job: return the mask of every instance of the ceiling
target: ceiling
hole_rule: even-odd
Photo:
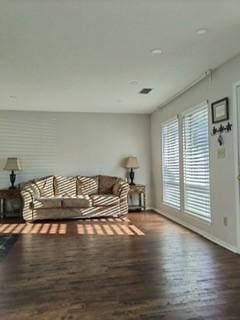
[[[239,32],[240,28],[240,0],[62,0],[0,0],[0,109],[94,112],[129,113],[151,113],[159,105],[191,82],[202,73],[209,69],[213,69],[240,52]],[[137,93],[143,88],[154,88],[147,96]],[[199,28],[208,28],[206,35],[198,35],[195,31]],[[149,51],[154,48],[161,48],[164,53],[154,55]]]

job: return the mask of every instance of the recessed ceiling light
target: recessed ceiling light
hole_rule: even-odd
[[[129,84],[133,85],[137,85],[138,83],[138,81],[134,80],[129,82],[131,83]]]
[[[153,48],[155,49],[151,49],[151,53],[154,54],[162,54],[163,53],[161,49],[159,48]]]
[[[207,33],[208,31],[208,29],[206,28],[200,28],[196,30],[196,33],[199,35],[203,35]]]

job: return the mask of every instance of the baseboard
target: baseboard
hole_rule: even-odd
[[[168,214],[159,210],[155,208],[152,208],[153,211],[171,220],[176,223],[185,227],[207,239],[235,253],[236,253],[240,254],[240,251],[238,247],[227,243],[224,241],[194,226]]]
[[[146,210],[147,211],[151,211],[156,212],[155,208],[151,207],[147,207]]]

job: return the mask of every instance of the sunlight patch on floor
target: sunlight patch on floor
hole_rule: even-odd
[[[71,223],[73,222],[65,223],[31,223],[23,224],[25,223],[15,224],[0,224],[0,234],[29,234],[52,235],[84,235],[113,236],[144,236],[145,234],[139,228],[132,224],[128,218],[125,217],[121,218],[117,218],[87,219],[84,221],[78,221],[78,223]]]

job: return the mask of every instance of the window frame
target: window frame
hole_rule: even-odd
[[[182,125],[181,127],[182,143],[183,141],[183,125],[184,117],[187,115],[192,114],[196,112],[200,109],[206,107],[207,107],[208,121],[208,148],[209,152],[208,153],[209,173],[209,185],[210,205],[210,216],[208,217],[205,216],[185,209],[185,199],[184,199],[183,204],[183,212],[187,214],[198,218],[207,222],[211,222],[212,220],[212,202],[211,183],[211,179],[210,158],[210,134],[209,136],[210,128],[210,114],[209,105],[208,101],[205,101],[201,103],[188,109],[182,113],[181,114],[181,121]],[[183,165],[182,172],[183,190],[184,198],[185,198],[185,193],[184,172],[184,160],[182,156]],[[183,157],[184,149],[184,144],[183,142],[181,146],[182,151],[182,155]]]
[[[174,117],[170,118],[162,123],[161,124],[161,144],[162,142],[162,134],[163,126],[177,119],[178,121],[178,127],[179,131],[178,135],[179,151],[179,163],[180,183],[179,181],[180,187],[180,208],[179,208],[168,203],[163,201],[163,187],[162,190],[162,204],[171,208],[176,209],[179,213],[186,214],[194,218],[196,218],[203,222],[210,224],[212,223],[213,216],[212,215],[212,195],[211,172],[211,156],[210,151],[211,153],[210,144],[210,112],[208,99],[202,102],[185,110]],[[210,205],[210,217],[203,216],[187,210],[185,210],[185,196],[184,173],[184,162],[183,155],[184,157],[183,124],[184,116],[195,112],[202,107],[206,106],[208,111],[208,146],[209,150],[208,154],[209,168],[209,183]],[[163,185],[163,159],[161,156],[162,176],[162,187]],[[163,150],[163,144],[162,146],[161,153]]]
[[[181,179],[180,157],[180,135],[179,137],[180,132],[179,123],[179,119],[178,115],[177,115],[161,123],[161,166],[162,184],[162,204],[163,204],[174,209],[179,210],[181,209]],[[177,120],[178,128],[178,139],[179,157],[179,175],[180,173],[179,182],[179,196],[180,200],[179,202],[179,206],[177,206],[168,202],[164,201],[164,180],[163,174],[164,170],[163,165],[163,146],[164,148],[163,141],[163,128],[169,124]]]

